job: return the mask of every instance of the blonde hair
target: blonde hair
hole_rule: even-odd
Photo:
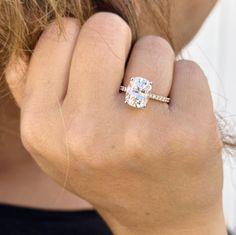
[[[0,82],[3,83],[4,90],[6,93],[7,87],[4,77],[4,72],[12,57],[16,57],[22,54],[26,54],[30,57],[35,46],[42,32],[52,21],[56,21],[61,29],[62,29],[61,21],[62,17],[76,17],[81,25],[93,14],[100,11],[106,11],[115,13],[119,15],[130,25],[133,35],[133,40],[134,42],[139,32],[138,21],[138,9],[135,4],[136,0],[52,0],[12,0],[10,1],[1,1],[0,4]],[[170,30],[170,13],[169,0],[146,0],[142,7],[142,12],[149,14],[153,14],[153,21],[161,32],[160,32],[163,37],[167,38],[174,48]],[[232,149],[236,146],[234,135],[224,134],[223,139],[224,144]],[[1,96],[1,87],[0,89],[0,98]],[[224,128],[221,128],[223,134]],[[223,118],[219,118],[222,122]]]
[[[123,19],[127,21],[130,26],[133,33],[133,37],[134,41],[138,32],[137,9],[134,0],[118,1],[120,0],[37,0],[25,1],[17,0],[13,0],[9,1],[1,1],[0,4],[0,77],[4,76],[4,71],[11,57],[23,53],[30,55],[43,30],[53,21],[56,20],[61,27],[60,23],[61,17],[72,17],[77,18],[81,25],[93,14],[100,11],[106,11],[113,12],[121,16]],[[163,35],[169,38],[168,28],[168,22],[166,1],[154,0],[149,0],[146,5],[149,12],[153,13],[156,24],[163,30]],[[155,6],[157,4],[156,8],[149,5]]]

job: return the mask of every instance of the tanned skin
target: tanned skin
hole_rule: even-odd
[[[104,13],[96,14],[80,29],[74,19],[64,19],[65,28],[70,36],[67,41],[54,40],[58,29],[53,24],[45,31],[40,39],[31,62],[18,57],[18,63],[12,63],[7,70],[7,81],[19,108],[15,104],[13,100],[5,99],[1,105],[7,117],[0,121],[7,131],[2,141],[1,154],[1,183],[0,198],[1,202],[48,208],[80,209],[95,206],[116,234],[195,234],[205,234],[224,235],[225,231],[221,203],[222,169],[220,154],[221,144],[215,121],[207,80],[199,67],[192,62],[186,61],[175,62],[175,55],[195,34],[214,5],[215,1],[176,1],[172,16],[172,26],[176,51],[174,51],[166,41],[156,35],[163,36],[150,23],[140,35],[133,49],[128,65],[124,72],[124,66],[127,56],[130,51],[131,37],[130,29],[124,21],[114,14]],[[129,78],[133,73],[153,79],[155,93],[171,97],[172,103],[168,106],[164,104],[152,102],[144,112],[131,109],[123,103],[124,94],[116,94],[123,77],[126,86]],[[66,156],[61,118],[57,123],[54,108],[55,97],[60,97],[59,103],[63,101],[63,113],[65,124],[68,128],[68,138],[70,157],[70,175],[65,174],[65,166],[69,166]],[[103,102],[103,79],[108,75],[115,78],[109,82],[110,96],[113,97],[117,95],[113,110],[110,103]],[[114,53],[110,53],[94,31],[89,30],[93,27],[99,29],[101,34],[105,36]],[[62,192],[61,188],[42,172],[40,168],[61,185],[65,186],[65,175],[69,177],[65,188],[74,193]],[[91,85],[89,78],[96,75],[99,82],[93,92],[87,92]],[[165,180],[157,189],[151,190],[158,182],[153,182],[154,179]],[[119,32],[119,41],[115,31],[105,22],[111,22]],[[68,90],[65,85],[69,69],[71,75]],[[52,91],[51,84],[57,95],[51,99],[47,92]],[[118,178],[108,177],[110,169],[114,170]],[[144,126],[140,139],[136,138],[140,130],[140,121]],[[129,136],[129,145],[123,143],[124,136]],[[21,138],[17,135],[19,122],[21,126]],[[89,61],[94,63],[91,70],[87,71]],[[82,117],[76,112],[78,106],[83,112]],[[146,143],[146,147],[138,148],[138,143]],[[196,187],[184,183],[192,180]],[[95,50],[94,43],[98,44],[102,47]],[[15,120],[21,109],[21,119]],[[105,131],[110,130],[109,142]],[[209,143],[203,136],[211,136]],[[167,223],[171,215],[172,225]],[[14,85],[24,79],[20,86]],[[101,102],[99,107],[93,105],[97,102]],[[184,220],[179,221],[179,212]],[[6,122],[11,118],[17,122]],[[96,67],[96,61],[100,61],[99,67]],[[175,201],[175,205],[170,205],[170,201]],[[108,120],[114,121],[111,127]],[[194,126],[192,117],[197,121]],[[80,196],[91,203],[81,200]],[[156,138],[161,132],[162,138]],[[160,195],[153,199],[151,195]],[[127,205],[123,209],[118,205]],[[111,69],[107,70],[107,62]],[[159,146],[156,150],[151,146]],[[173,145],[173,149],[165,147]],[[190,173],[182,174],[190,169]],[[147,17],[146,22],[152,22]],[[135,216],[134,211],[140,211]],[[211,186],[211,190],[204,192]],[[171,193],[168,188],[174,189]],[[151,66],[146,66],[148,61]],[[127,122],[127,127],[122,126]],[[43,78],[42,74],[48,74]],[[185,145],[180,144],[184,140]],[[125,213],[127,217],[121,217]],[[92,170],[93,174],[87,173]],[[209,149],[210,145],[215,147]],[[101,198],[106,198],[106,202]]]

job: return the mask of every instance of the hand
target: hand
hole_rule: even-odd
[[[26,71],[25,87],[17,89],[13,87],[15,77],[8,73],[7,79],[21,108],[21,134],[24,145],[44,171],[63,186],[91,203],[108,223],[115,234],[205,234],[225,234],[221,203],[222,179],[221,141],[212,105],[212,101],[206,77],[195,63],[188,61],[175,61],[175,56],[170,46],[165,40],[155,36],[146,36],[136,42],[128,59],[131,48],[131,33],[127,24],[119,17],[110,13],[98,13],[90,18],[80,30],[75,21],[71,19],[64,19],[66,36],[57,34],[57,25],[52,24],[41,36]],[[122,81],[127,86],[129,78],[136,75],[146,77],[153,82],[153,93],[171,97],[170,105],[150,100],[147,108],[142,110],[132,108],[124,103],[124,93],[118,92]]]

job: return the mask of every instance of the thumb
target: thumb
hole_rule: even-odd
[[[28,69],[29,63],[29,56],[28,56],[24,54],[15,58],[12,58],[9,63],[5,71],[5,75],[6,81],[12,94],[18,105],[20,108],[23,97],[26,81],[26,74]]]

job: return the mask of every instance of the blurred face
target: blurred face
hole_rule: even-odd
[[[193,37],[199,29],[206,18],[218,0],[170,0],[170,12],[168,13],[170,18],[170,26],[171,36],[173,40],[176,52],[182,49]],[[155,34],[157,33],[161,36],[165,36],[161,34],[162,30],[160,25],[160,29],[154,22],[153,24],[153,18],[148,16],[147,12],[141,10],[145,7],[142,5],[146,3],[140,3],[139,9],[140,15],[140,36],[151,34]],[[165,8],[165,4],[163,4],[163,8]]]

